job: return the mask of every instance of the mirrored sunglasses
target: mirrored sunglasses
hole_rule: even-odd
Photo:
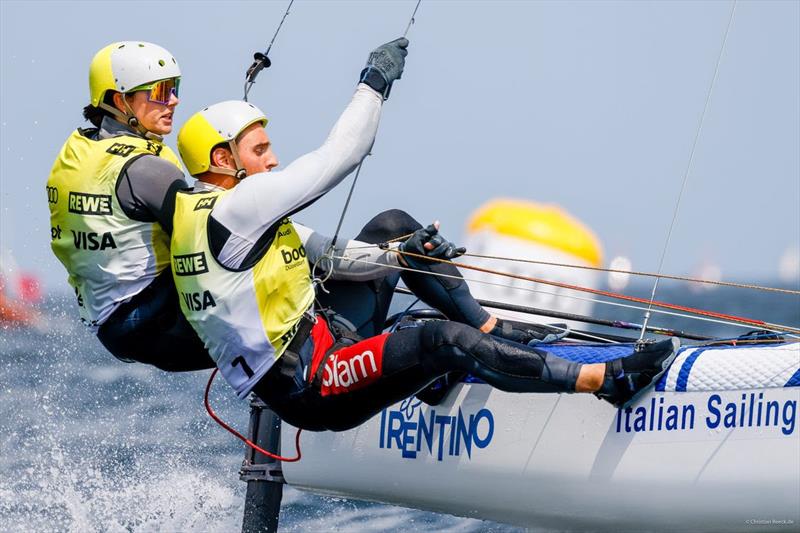
[[[178,98],[179,92],[180,78],[168,78],[170,79],[161,80],[152,84],[140,86],[134,89],[133,91],[148,91],[147,95],[148,101],[158,103],[164,105],[168,105],[173,94]]]

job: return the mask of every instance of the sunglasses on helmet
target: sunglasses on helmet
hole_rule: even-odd
[[[180,78],[168,78],[170,79],[161,80],[147,85],[143,85],[135,88],[130,92],[143,91],[147,91],[147,97],[148,101],[158,103],[164,105],[168,105],[173,94],[178,97],[179,92]]]

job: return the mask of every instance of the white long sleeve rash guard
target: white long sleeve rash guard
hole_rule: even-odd
[[[311,204],[338,184],[355,169],[372,147],[377,131],[383,100],[382,96],[365,84],[359,84],[353,98],[336,123],[321,147],[296,159],[283,170],[254,174],[241,181],[232,191],[217,202],[210,216],[212,247],[219,262],[227,268],[239,269],[253,262],[253,252],[258,252],[260,241],[275,223]],[[343,246],[337,244],[334,256],[350,258],[334,260],[333,278],[357,281],[377,278],[386,275],[389,269],[398,266],[397,255],[359,241],[346,240]],[[296,228],[306,250],[308,260],[313,265],[326,251],[331,239],[315,232],[311,229],[295,223]],[[203,181],[196,181],[194,190],[211,190],[217,188]]]

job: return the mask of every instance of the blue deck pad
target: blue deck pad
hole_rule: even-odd
[[[538,346],[537,348],[552,354],[563,359],[586,364],[601,363],[625,357],[634,354],[634,343],[628,343],[626,344],[555,344]]]

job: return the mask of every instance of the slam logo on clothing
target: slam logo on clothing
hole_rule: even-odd
[[[201,209],[212,209],[218,197],[213,195],[212,197],[206,197],[199,199],[194,208],[194,211],[197,211]]]
[[[378,370],[374,353],[368,349],[364,351],[346,358],[339,359],[339,355],[335,353],[327,360],[323,371],[322,386],[329,390],[329,394],[334,394],[351,388],[356,389],[359,383],[378,373]]]
[[[327,358],[324,363],[320,393],[323,396],[343,394],[362,388],[378,380],[382,375],[382,368],[383,350],[388,333],[360,341],[354,345],[342,348],[336,351]]]
[[[205,254],[202,252],[182,255],[177,255],[173,257],[173,270],[176,275],[181,276],[187,276],[200,274],[208,272],[208,266]]]
[[[69,195],[68,208],[71,213],[86,215],[112,215],[112,199],[110,195],[93,194],[70,191]]]
[[[439,413],[433,408],[425,411],[420,400],[413,397],[403,401],[397,409],[385,409],[381,412],[379,445],[381,449],[399,449],[404,459],[416,459],[419,455],[435,457],[438,461],[442,461],[447,457],[457,457],[465,453],[470,460],[473,449],[484,449],[491,443],[495,427],[493,414],[489,409],[484,407],[473,413],[465,413],[460,407],[455,415]]]

